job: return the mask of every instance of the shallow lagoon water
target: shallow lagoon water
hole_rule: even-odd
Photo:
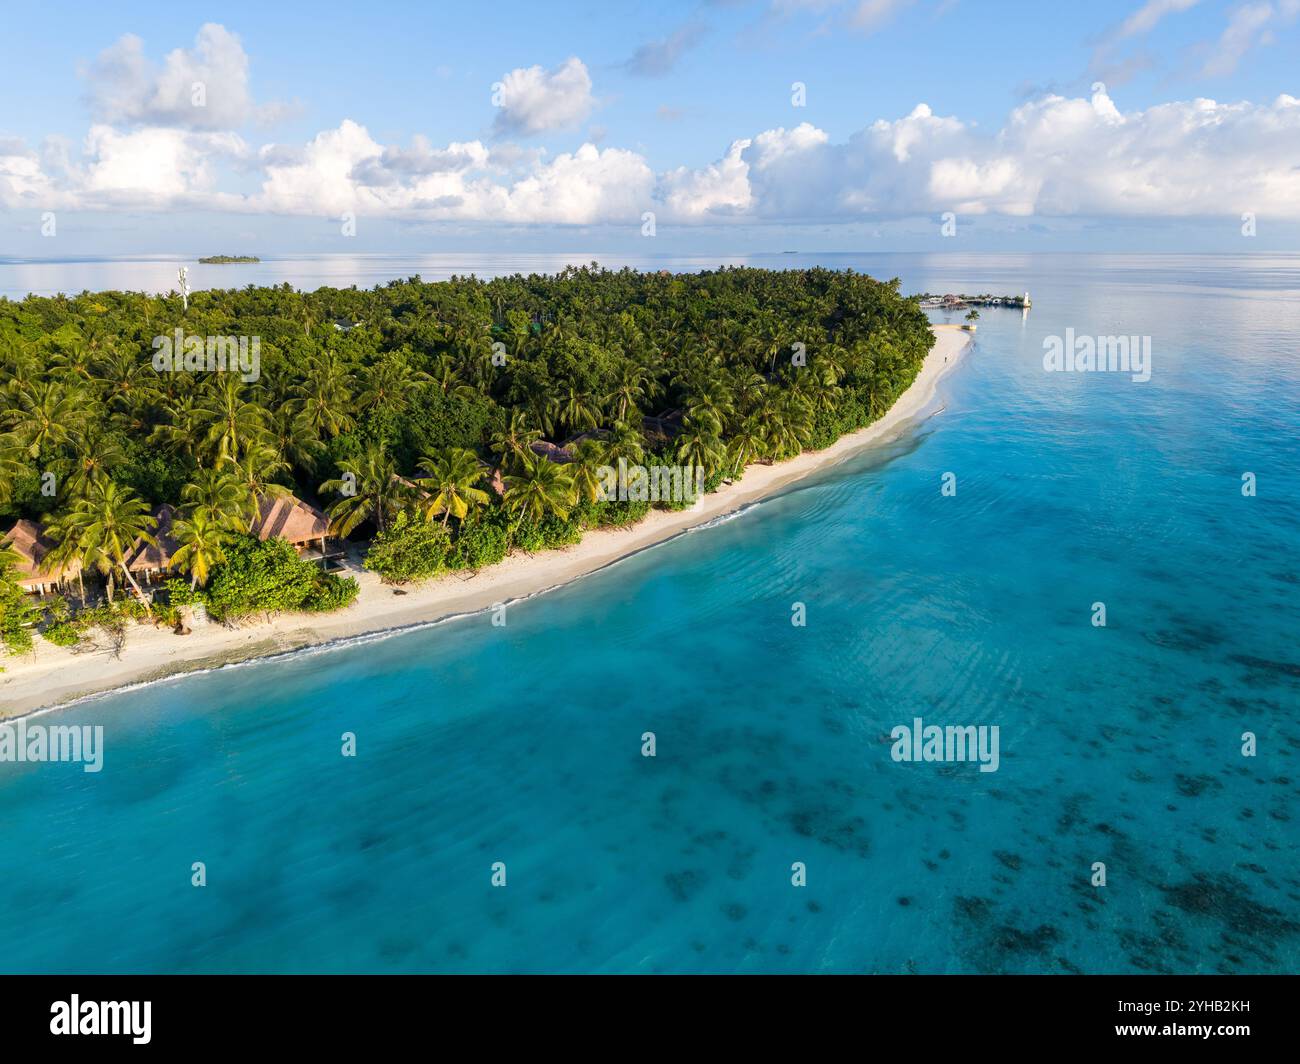
[[[0,969],[9,971],[1280,972],[1300,967],[1300,729],[1300,433],[1300,258],[824,256],[825,264],[903,278],[904,290],[1033,292],[1032,312],[985,310],[972,352],[941,385],[936,411],[893,440],[712,527],[686,534],[569,586],[509,607],[504,629],[482,615],[384,639],[222,670],[83,703],[42,720],[105,726],[105,769],[0,764]],[[1043,372],[1042,338],[1065,331],[1151,335],[1153,379]],[[894,763],[887,733],[919,715],[928,723],[999,726],[1001,767]],[[357,734],[358,757],[340,757],[341,733]],[[207,887],[190,886],[192,862],[206,862]],[[807,865],[807,887],[791,886],[791,863]],[[1244,731],[1258,736],[1258,756],[1241,756]],[[807,627],[790,625],[792,603],[806,604]],[[1258,496],[1242,497],[1244,471],[1257,474]],[[640,756],[645,731],[656,733],[657,757]],[[1107,627],[1091,625],[1093,602],[1106,603]],[[495,861],[506,863],[507,887],[490,885]],[[1091,886],[1093,862],[1106,864],[1106,887]],[[943,473],[956,474],[956,496],[940,494]]]

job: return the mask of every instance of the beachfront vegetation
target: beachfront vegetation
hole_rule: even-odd
[[[407,512],[401,512],[390,527],[378,532],[366,555],[366,566],[380,573],[392,583],[400,584],[427,579],[447,570],[452,547],[449,532],[441,524],[428,522]]]
[[[0,301],[0,527],[24,517],[40,522],[57,545],[57,562],[76,562],[113,597],[132,581],[123,553],[155,532],[152,514],[164,502],[177,507],[176,588],[189,587],[221,619],[280,609],[326,609],[350,602],[356,585],[297,567],[288,545],[249,539],[261,497],[286,492],[325,508],[335,536],[372,540],[368,564],[394,583],[493,564],[514,548],[534,550],[577,542],[585,529],[636,521],[649,503],[599,501],[597,470],[620,460],[703,466],[707,491],[751,465],[821,448],[882,415],[914,378],[933,340],[917,300],[901,297],[897,286],[851,272],[730,269],[685,276],[593,267],[547,276],[396,281],[373,290],[267,287],[193,292],[186,309],[180,296],[114,292]],[[179,335],[258,338],[257,370],[154,367],[155,338]]]
[[[19,653],[30,649],[32,644],[31,625],[35,623],[39,612],[14,580],[13,571],[17,559],[12,551],[0,547],[0,642],[9,653]]]
[[[359,591],[356,581],[325,573],[311,562],[300,558],[290,544],[279,538],[260,541],[251,536],[239,535],[225,549],[226,559],[216,566],[213,577],[201,596],[188,596],[188,601],[202,601],[211,617],[219,621],[230,621],[254,615],[287,611],[326,612],[351,604]]]
[[[42,637],[51,643],[78,651],[105,649],[117,655],[125,644],[128,625],[132,623],[142,623],[148,619],[173,623],[174,610],[168,606],[156,611],[148,610],[142,602],[132,599],[119,599],[115,602],[106,602],[74,611],[63,597],[55,597],[40,603],[45,618],[41,630]]]

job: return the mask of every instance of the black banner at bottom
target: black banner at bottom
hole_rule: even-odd
[[[725,1042],[730,1052],[755,1043],[769,1052],[786,1046],[818,1053],[826,1038],[851,1032],[865,1048],[905,1041],[918,1050],[1084,1049],[1127,1044],[1181,1052],[1198,1045],[1219,1053],[1272,1052],[1295,1040],[1297,983],[1293,977],[1162,977],[880,976],[862,977],[314,976],[56,976],[0,977],[0,1016],[7,1055],[69,1046],[96,1052],[111,1043],[135,1050],[275,1048],[398,1049],[417,1041],[450,1047],[478,1044],[488,1053],[519,1043],[532,1051],[587,1048],[679,1051],[688,1032],[691,1044]]]

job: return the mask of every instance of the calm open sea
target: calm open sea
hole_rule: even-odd
[[[388,638],[223,670],[85,703],[40,721],[104,725],[105,767],[0,765],[0,968],[9,971],[1280,972],[1300,967],[1300,257],[786,255],[748,261],[780,268],[818,262],[902,278],[905,290],[1032,292],[1032,312],[986,310],[967,361],[941,384],[941,410],[891,442],[710,528],[692,532],[555,592],[510,607],[504,629],[482,615]],[[999,726],[1001,766],[893,762],[887,733],[919,716],[929,723]],[[499,272],[511,263],[393,261],[220,268],[227,283],[368,284],[410,273]],[[1150,336],[1153,375],[1046,373],[1042,340],[1066,331]],[[134,264],[67,265],[39,280],[0,266],[0,290],[154,285]],[[633,264],[689,270],[717,262],[652,260]],[[356,733],[358,756],[340,756],[342,733]],[[641,757],[642,733],[655,732],[657,757]],[[193,862],[206,863],[207,886],[190,886]],[[806,604],[807,627],[791,626],[792,603]],[[505,862],[507,886],[491,886],[492,863]],[[805,863],[807,886],[791,886],[792,863]],[[1257,475],[1258,495],[1242,496],[1242,473]],[[1257,756],[1242,756],[1243,732],[1257,736]],[[1095,602],[1106,604],[1107,627],[1091,624]],[[1105,863],[1106,886],[1092,886],[1094,862]],[[956,496],[939,491],[946,472],[956,474]]]

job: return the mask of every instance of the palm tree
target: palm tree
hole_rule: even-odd
[[[581,431],[597,427],[600,421],[599,406],[594,398],[576,385],[569,385],[559,403],[559,413],[565,424],[572,430]]]
[[[180,545],[172,557],[173,566],[190,571],[192,588],[205,585],[213,566],[226,560],[225,545],[229,539],[229,531],[214,516],[204,509],[197,509],[186,519],[178,519],[174,522],[172,534]]]
[[[521,458],[530,451],[531,444],[541,438],[541,432],[528,426],[527,417],[523,411],[515,409],[511,413],[507,425],[492,437],[489,445],[492,452],[499,456],[502,466],[512,459]]]
[[[491,345],[490,336],[485,334],[474,339],[465,352],[467,362],[470,370],[469,374],[478,388],[485,394],[489,392],[496,367],[494,361],[495,352]]]
[[[532,422],[540,427],[544,433],[558,429],[558,422],[560,401],[549,393],[551,385],[542,380],[530,392],[525,409]]]
[[[210,385],[196,407],[195,413],[205,432],[203,443],[211,465],[216,465],[227,460],[237,461],[253,443],[261,441],[266,431],[266,411],[260,405],[245,399],[241,393],[242,382],[234,375],[223,375],[217,384]]]
[[[200,408],[197,397],[192,393],[186,392],[173,398],[161,397],[161,412],[168,420],[155,424],[147,440],[152,445],[162,445],[196,462],[202,450],[208,427],[205,419],[209,414]],[[170,380],[178,375],[168,375]]]
[[[84,566],[83,555],[78,538],[74,535],[64,537],[58,523],[55,519],[44,526],[45,533],[55,540],[55,545],[46,554],[42,568],[42,572],[51,572],[67,568],[73,564],[77,564],[77,576],[80,599],[85,603]]]
[[[269,417],[266,438],[269,444],[276,451],[285,469],[295,466],[310,473],[316,469],[322,441],[305,422],[295,417],[287,404],[272,409]]]
[[[842,398],[842,391],[828,371],[813,370],[811,375],[803,375],[798,378],[792,391],[801,397],[812,412],[824,411],[829,412],[834,411]]]
[[[0,360],[0,380],[3,380],[3,390],[15,395],[31,387],[39,379],[45,377],[46,363],[44,357],[38,357],[34,350],[34,344],[28,342],[16,345],[11,345]]]
[[[159,376],[148,362],[140,359],[134,352],[112,350],[103,358],[96,361],[94,382],[99,387],[102,398],[112,409],[128,416],[134,413],[156,393]]]
[[[680,461],[689,466],[704,469],[707,475],[723,464],[726,458],[726,452],[719,436],[712,428],[710,424],[694,424],[688,417],[682,434],[678,439],[677,455]]]
[[[752,337],[763,359],[768,362],[768,373],[770,377],[775,372],[775,361],[783,346],[781,321],[778,316],[770,310],[763,310],[756,317],[752,325]]]
[[[50,357],[50,367],[57,367],[61,375],[84,382],[92,379],[92,364],[102,351],[92,343],[78,342],[69,347],[56,349]]]
[[[732,476],[739,476],[750,463],[762,457],[766,451],[766,438],[759,418],[755,415],[750,415],[739,427],[727,443],[727,459]]]
[[[568,467],[572,473],[575,496],[579,502],[594,502],[602,496],[603,483],[599,470],[608,464],[604,457],[605,448],[599,441],[587,439],[580,442],[575,449],[575,461]]]
[[[450,355],[443,353],[438,356],[433,365],[433,371],[430,377],[431,382],[447,395],[462,394],[462,390],[468,386],[462,380],[454,359]]]
[[[791,456],[800,453],[809,440],[812,433],[811,410],[806,400],[802,396],[790,389],[778,389],[775,394],[769,393],[759,413],[771,451],[778,458]]]
[[[11,498],[15,480],[26,470],[27,466],[21,459],[23,452],[22,448],[16,445],[12,439],[6,436],[0,436],[0,502],[6,502]]]
[[[324,482],[320,487],[321,493],[338,492],[342,496],[326,510],[331,519],[330,532],[337,537],[345,537],[366,519],[373,519],[378,531],[384,531],[388,519],[404,502],[409,490],[397,474],[395,463],[382,444],[368,443],[361,456],[338,462],[342,476]]]
[[[292,405],[296,421],[300,422],[306,432],[321,436],[334,437],[353,428],[356,422],[348,410],[352,405],[351,388],[352,378],[336,354],[331,352],[315,356],[309,362],[304,379],[294,390],[295,398]]]
[[[516,529],[525,516],[539,521],[551,512],[565,520],[574,502],[574,487],[572,474],[566,465],[552,462],[545,456],[528,453],[522,456],[520,473],[504,477],[506,506],[518,514]]]
[[[246,497],[251,502],[248,509],[250,524],[258,516],[261,500],[267,496],[282,496],[290,494],[288,489],[271,479],[275,476],[289,470],[289,464],[282,458],[278,449],[264,437],[249,445],[241,459],[226,463],[225,468],[242,483]]]
[[[192,518],[202,513],[207,521],[218,524],[232,531],[247,532],[258,513],[257,502],[235,465],[228,463],[221,468],[202,468],[195,471],[191,480],[182,489],[181,497],[187,513]]]
[[[654,382],[652,377],[641,366],[628,361],[619,371],[614,388],[604,399],[605,404],[613,407],[616,421],[626,421],[630,412],[635,413],[643,401],[649,397]]]
[[[814,367],[820,371],[824,377],[829,378],[829,383],[836,384],[844,377],[849,359],[849,354],[844,348],[834,344],[829,344],[820,350],[814,359]]]
[[[21,561],[20,555],[6,543],[0,542],[0,584],[17,568]]]
[[[104,431],[102,425],[94,424],[77,437],[75,444],[75,456],[71,464],[71,470],[66,478],[64,486],[69,497],[86,493],[92,480],[107,475],[112,468],[125,460],[126,455],[117,437]]]
[[[614,467],[621,458],[629,465],[640,464],[644,456],[644,437],[635,427],[623,422],[617,422],[604,441],[604,463]]]
[[[14,443],[29,458],[36,459],[62,447],[70,441],[86,418],[87,402],[78,391],[65,389],[59,382],[45,380],[22,388],[18,393],[16,402],[6,416]]]
[[[752,409],[760,400],[768,385],[766,377],[755,371],[742,367],[734,371],[730,376],[728,384],[737,405],[746,410]]]
[[[450,448],[440,455],[426,454],[421,461],[421,468],[428,474],[414,482],[431,493],[420,505],[427,521],[441,512],[443,527],[447,525],[449,517],[454,516],[463,521],[472,505],[486,505],[491,499],[486,491],[475,486],[486,473],[486,468],[472,451],[461,448]]]
[[[99,477],[90,483],[88,491],[48,527],[50,534],[60,542],[60,559],[78,557],[83,566],[91,566],[105,576],[108,598],[112,603],[115,586],[114,573],[119,567],[128,582],[148,609],[144,595],[125,565],[125,555],[137,541],[156,543],[150,531],[156,524],[146,503],[130,489],[122,487],[106,477]]]
[[[686,408],[689,417],[699,425],[707,425],[714,435],[720,435],[734,410],[729,391],[725,381],[716,377],[706,382],[695,394],[688,398]]]
[[[381,416],[400,414],[408,408],[415,390],[420,385],[433,381],[429,374],[412,369],[404,352],[393,352],[363,371],[361,389],[357,397],[358,408],[365,411],[371,411]]]

